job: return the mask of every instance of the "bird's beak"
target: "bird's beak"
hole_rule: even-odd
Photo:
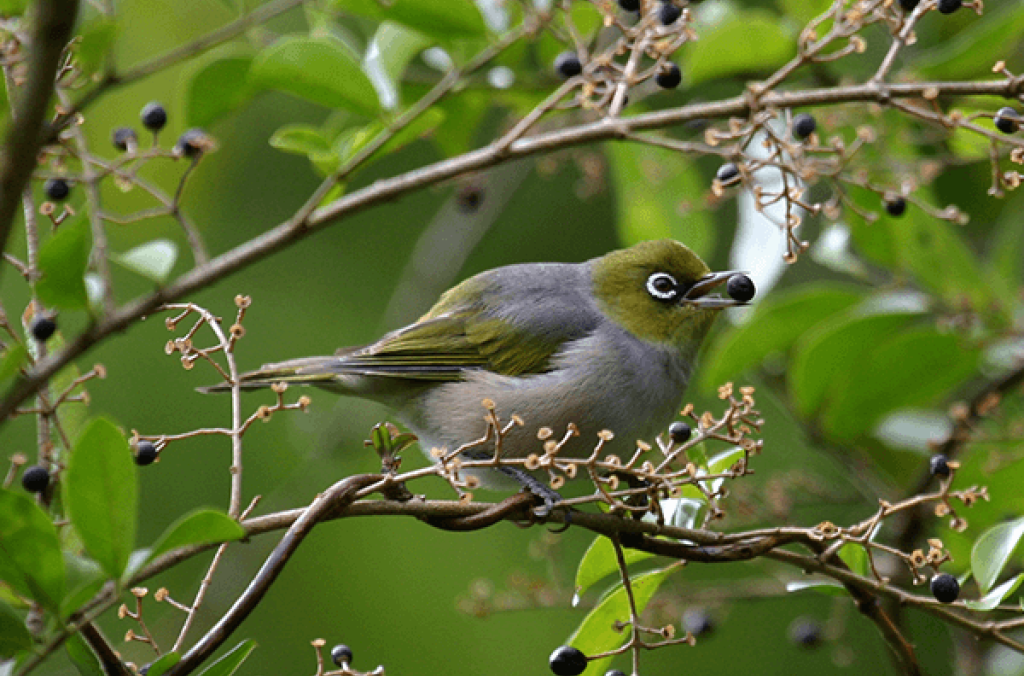
[[[717,295],[707,295],[715,289],[725,284],[734,276],[748,274],[740,271],[724,271],[709,274],[699,280],[691,287],[683,297],[681,302],[687,304],[701,308],[724,308],[748,305],[747,302]]]

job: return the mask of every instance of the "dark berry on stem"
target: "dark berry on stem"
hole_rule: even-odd
[[[677,421],[670,424],[668,430],[671,440],[675,443],[684,443],[689,440],[692,434],[692,429],[686,422]]]
[[[52,178],[46,180],[44,184],[44,192],[49,199],[58,202],[67,199],[70,193],[70,185],[64,178]]]
[[[681,16],[682,12],[681,8],[678,7],[670,2],[663,2],[658,9],[658,16],[659,20],[663,25],[668,26],[674,23]]]
[[[1018,131],[1020,127],[1020,117],[1016,110],[1011,107],[1003,107],[998,110],[994,117],[994,123],[997,129],[1003,133],[1008,134],[1012,134]]]
[[[137,143],[138,139],[137,135],[134,129],[127,127],[119,127],[113,133],[113,145],[121,151],[127,151],[128,149],[129,143]]]
[[[331,657],[334,664],[340,667],[347,664],[351,664],[353,657],[353,653],[349,646],[342,644],[338,644],[333,647],[331,651]]]
[[[714,623],[713,619],[708,611],[702,608],[692,608],[685,611],[682,618],[682,624],[683,628],[694,636],[707,635],[714,631]]]
[[[820,645],[823,638],[821,625],[817,621],[807,618],[798,618],[791,623],[789,630],[789,635],[791,640],[798,645],[808,648],[813,648]]]
[[[738,167],[733,163],[729,162],[720,166],[716,173],[716,178],[725,186],[732,184],[739,178],[740,174]]]
[[[731,277],[728,281],[726,287],[727,294],[735,300],[742,302],[748,302],[756,295],[756,288],[753,282],[747,275],[737,274]]]
[[[557,56],[554,62],[555,71],[562,77],[567,79],[582,73],[582,65],[577,54],[571,51],[561,53]]]
[[[680,68],[673,62],[669,61],[661,68],[655,77],[657,85],[665,89],[674,89],[680,85],[682,78]]]
[[[618,3],[621,9],[625,11],[634,12],[639,10],[640,6],[640,0],[618,0]]]
[[[34,338],[41,342],[46,341],[55,333],[57,326],[56,322],[52,318],[43,316],[37,316],[32,322],[30,326],[30,331]]]
[[[805,139],[811,135],[816,129],[816,121],[814,117],[807,113],[800,113],[793,118],[793,132],[794,136],[800,139]]]
[[[50,476],[46,467],[37,465],[27,468],[22,475],[22,485],[25,490],[32,493],[42,493],[49,486]]]
[[[946,573],[941,573],[933,577],[930,583],[931,592],[935,599],[943,603],[951,603],[957,600],[960,590],[960,586],[958,580],[953,575]]]
[[[929,463],[929,473],[934,476],[948,477],[951,471],[948,463],[948,459],[945,455],[939,454],[931,457]]]
[[[956,11],[962,7],[962,0],[939,0],[938,7],[939,12],[943,14],[950,14]]]
[[[155,445],[151,441],[145,440],[138,441],[135,457],[135,463],[140,466],[144,466],[152,464],[158,458],[158,452]]]
[[[197,157],[210,147],[209,137],[202,129],[194,128],[183,133],[177,141],[174,147],[174,152],[189,158]]]
[[[906,200],[900,196],[889,198],[887,198],[884,204],[886,212],[890,215],[896,217],[900,217],[905,213],[907,206]]]
[[[920,1],[921,0],[899,0],[899,3],[902,9],[906,12],[912,12],[916,8]]]
[[[140,118],[143,125],[151,131],[156,132],[160,130],[166,125],[167,119],[167,113],[163,106],[158,102],[153,101],[144,106],[140,114]]]
[[[587,657],[579,650],[570,646],[561,646],[552,653],[549,658],[549,665],[552,672],[558,676],[577,676],[583,672],[587,666]]]

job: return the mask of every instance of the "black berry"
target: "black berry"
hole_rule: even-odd
[[[685,611],[682,618],[682,625],[684,629],[694,636],[706,635],[714,632],[714,623],[713,619],[706,609],[698,608],[692,608]]]
[[[816,121],[814,117],[807,113],[800,113],[793,118],[793,133],[796,138],[805,139],[809,137],[816,129]]]
[[[334,664],[340,667],[351,663],[353,659],[353,653],[349,646],[342,644],[338,644],[333,647],[331,651],[331,657]]]
[[[582,65],[576,53],[571,51],[561,53],[557,56],[554,62],[554,69],[560,76],[566,79],[578,75],[582,73]]]
[[[669,61],[661,68],[655,77],[657,85],[666,89],[674,89],[680,85],[682,78],[680,68],[673,62]]]
[[[37,465],[27,468],[22,475],[22,485],[25,490],[32,493],[42,493],[48,487],[50,480],[50,476],[46,467]]]
[[[948,463],[948,459],[945,455],[939,454],[931,457],[929,463],[929,473],[934,476],[948,477],[951,471]]]
[[[587,657],[579,650],[570,646],[561,646],[552,653],[549,658],[549,665],[552,672],[558,676],[577,676],[583,672],[587,666]]]
[[[899,0],[899,4],[905,12],[912,12],[916,8],[920,1],[921,0]]]
[[[618,0],[618,4],[622,10],[630,12],[634,12],[639,10],[640,6],[640,0]]]
[[[674,443],[684,443],[689,440],[692,434],[692,429],[686,422],[677,421],[670,424],[668,430],[670,438]]]
[[[950,14],[961,8],[962,4],[962,0],[939,0],[938,7],[939,12],[943,14]]]
[[[468,184],[460,187],[456,193],[456,204],[459,210],[464,213],[472,213],[477,211],[484,200],[485,194],[484,188],[478,185],[472,184]]]
[[[723,186],[727,186],[736,182],[740,175],[738,167],[733,163],[729,162],[720,166],[716,173],[716,177]]]
[[[943,603],[951,603],[957,600],[960,590],[960,586],[958,580],[953,575],[946,573],[942,573],[934,576],[930,583],[931,592],[935,599]]]
[[[152,464],[158,458],[158,452],[155,446],[151,441],[145,440],[138,441],[135,457],[135,463],[140,466],[144,466]]]
[[[166,125],[167,119],[167,114],[165,109],[159,102],[150,102],[144,106],[140,114],[140,118],[143,125],[148,129],[154,132],[161,130]]]
[[[789,630],[789,637],[794,643],[807,648],[814,648],[820,645],[823,639],[823,634],[821,626],[818,622],[812,619],[804,618],[798,618],[791,623]]]
[[[728,281],[726,287],[727,294],[735,300],[742,302],[748,302],[756,295],[756,288],[752,280],[747,275],[738,274],[732,276]]]
[[[112,138],[113,145],[118,149],[122,151],[127,151],[130,143],[137,144],[138,138],[134,129],[127,127],[121,127],[114,130]]]
[[[658,19],[663,25],[668,26],[674,23],[681,16],[682,12],[681,8],[678,7],[670,2],[663,2],[658,9]]]
[[[64,178],[52,178],[46,180],[44,184],[44,192],[49,199],[58,202],[67,199],[70,193],[70,185]]]
[[[56,322],[51,318],[43,316],[38,316],[32,320],[30,327],[30,331],[33,337],[38,341],[43,342],[50,338],[55,333],[57,326]]]
[[[1016,110],[1010,107],[1003,107],[998,110],[993,119],[995,125],[998,130],[1006,134],[1012,134],[1018,131],[1020,127],[1020,117]]]
[[[209,136],[202,129],[194,128],[183,133],[177,141],[174,147],[174,152],[185,157],[193,158],[198,156],[211,147]]]
[[[896,196],[891,198],[887,198],[884,203],[885,209],[888,214],[894,217],[900,217],[905,213],[907,206],[906,200],[900,196]]]

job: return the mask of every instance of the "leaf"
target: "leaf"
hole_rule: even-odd
[[[731,329],[713,343],[700,369],[701,387],[710,392],[760,363],[770,354],[789,350],[798,339],[823,320],[852,306],[863,298],[863,293],[855,286],[819,283],[803,285],[794,289],[776,292],[758,305],[747,322]]]
[[[163,655],[158,659],[151,663],[146,673],[146,676],[160,676],[178,663],[182,656],[177,652],[171,652]]]
[[[853,543],[847,543],[842,546],[839,551],[839,556],[851,571],[862,576],[867,575],[869,571],[869,562],[866,549],[861,545]]]
[[[281,127],[275,131],[269,142],[271,146],[284,152],[303,155],[328,154],[333,152],[329,140],[322,134],[320,130],[310,125],[300,124],[292,124]]]
[[[85,642],[80,633],[77,632],[70,635],[65,645],[68,656],[81,676],[104,676],[104,672],[97,657]]]
[[[252,639],[246,639],[204,670],[200,676],[231,676],[257,645]]]
[[[9,605],[0,599],[0,658],[9,658],[19,652],[31,649],[33,645],[32,639],[25,625],[25,620]]]
[[[0,0],[0,16],[7,17],[14,17],[23,14],[28,4],[28,0]]]
[[[613,625],[615,621],[627,621],[630,617],[628,599],[623,586],[619,584],[616,588],[604,597],[594,609],[590,611],[568,642],[588,656],[620,647],[628,637],[628,633],[615,631]],[[666,568],[632,578],[631,584],[637,611],[642,614],[647,604],[670,573],[678,569],[675,564]],[[590,661],[584,675],[593,676],[603,674],[611,658]]]
[[[165,282],[173,269],[178,253],[177,246],[174,242],[164,239],[156,239],[134,248],[122,254],[111,253],[110,259],[129,269],[158,283]]]
[[[486,26],[478,9],[471,0],[393,0],[385,5],[375,0],[331,0],[331,6],[342,11],[377,19],[388,19],[393,20],[441,40],[482,36],[486,34]]]
[[[188,127],[207,127],[222,117],[246,103],[254,93],[247,76],[255,58],[248,51],[233,47],[206,55],[184,76],[182,88],[186,123]]]
[[[594,584],[613,574],[618,574],[619,568],[613,544],[608,538],[599,535],[591,544],[581,560],[577,570],[575,582],[575,597],[581,596]],[[656,555],[644,551],[626,548],[623,552],[627,565],[651,558]]]
[[[85,72],[94,72],[102,69],[105,59],[112,58],[112,48],[120,29],[117,23],[103,16],[99,16],[87,22],[79,31],[80,39],[77,48],[78,66]]]
[[[256,87],[279,90],[327,107],[348,109],[372,116],[378,112],[377,95],[371,83],[344,45],[332,37],[309,38],[302,36],[285,36],[259,53],[253,63],[250,72],[250,82]]]
[[[23,366],[26,365],[28,353],[25,347],[20,344],[13,344],[5,351],[0,359],[0,385],[2,385],[19,374]]]
[[[396,151],[433,131],[444,120],[444,112],[438,108],[430,108],[405,127],[400,130],[362,164],[360,168],[365,168],[373,161]],[[335,148],[340,158],[340,164],[345,164],[384,130],[384,125],[378,120],[360,129],[351,130],[341,135],[335,143]]]
[[[946,39],[935,42],[936,46],[914,59],[914,66],[925,79],[961,79],[970,78],[989,70],[993,63],[1005,58],[1008,53],[1017,48],[1024,33],[1024,7],[1018,3],[1000,3]]]
[[[65,542],[64,560],[67,577],[67,587],[70,591],[65,595],[60,608],[60,615],[61,619],[67,619],[84,604],[93,598],[106,582],[106,577],[98,564],[90,559],[78,556],[68,551],[68,547]]]
[[[56,530],[50,519],[32,499],[0,488],[0,578],[21,595],[33,599],[49,610],[57,610],[65,591],[65,570]]]
[[[399,86],[407,65],[417,54],[433,42],[420,33],[389,21],[384,21],[378,27],[366,50],[363,62],[363,69],[376,89],[381,108],[392,111],[400,106]]]
[[[616,196],[617,212],[616,223],[620,238],[626,246],[645,240],[669,238],[683,242],[701,256],[712,254],[715,238],[715,230],[708,213],[697,205],[686,201],[682,196],[701,194],[704,189],[704,180],[691,159],[669,150],[613,142],[606,147]]]
[[[79,309],[89,306],[84,279],[91,248],[91,236],[87,220],[82,217],[77,217],[61,226],[56,235],[43,245],[39,253],[39,268],[42,276],[37,283],[36,290],[41,301],[47,305],[64,309]]]
[[[243,539],[246,535],[246,531],[240,524],[225,513],[210,509],[195,511],[180,518],[166,530],[157,541],[146,560],[148,562],[167,552],[184,546],[217,543]]]
[[[690,86],[715,80],[752,73],[770,72],[788,61],[796,52],[796,40],[787,32],[784,22],[774,13],[758,9],[749,9],[728,12],[720,22],[701,31],[700,40],[687,43],[681,51],[682,56],[678,61]]]
[[[999,524],[987,530],[978,537],[971,551],[971,570],[982,593],[987,594],[1002,572],[1024,535],[1024,517],[1012,521]]]
[[[135,543],[137,500],[137,486],[136,471],[128,443],[114,425],[106,419],[98,418],[90,424],[75,445],[65,477],[66,500],[70,519],[90,556],[97,561],[110,578],[118,579],[125,569]]]
[[[979,611],[989,611],[995,609],[1000,603],[1017,590],[1024,578],[1024,574],[1019,574],[1014,577],[995,587],[988,594],[977,600],[966,600],[965,604],[969,609]]]
[[[926,327],[904,333],[874,346],[870,355],[844,383],[838,383],[830,403],[826,406],[822,422],[829,435],[836,439],[849,440],[872,429],[884,415],[896,409],[931,403],[938,400],[975,373],[979,359],[980,351],[963,347],[958,337]]]

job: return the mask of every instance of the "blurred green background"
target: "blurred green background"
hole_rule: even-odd
[[[639,196],[613,189],[615,171],[631,171],[622,146],[580,148],[517,162],[457,183],[415,193],[347,218],[187,299],[228,318],[237,293],[253,297],[237,353],[242,368],[367,342],[421,314],[449,284],[497,265],[533,261],[582,261],[622,245],[622,215],[639,204]],[[593,537],[577,528],[556,536],[507,524],[471,534],[444,533],[407,519],[349,519],[318,526],[236,637],[253,637],[259,646],[240,674],[314,673],[312,639],[351,645],[359,670],[384,665],[390,674],[545,674],[549,652],[565,642],[587,611],[569,606],[575,564]],[[845,597],[777,593],[795,572],[761,561],[713,567],[692,564],[675,575],[658,611],[671,622],[687,607],[709,607],[718,628],[694,648],[679,647],[644,654],[644,673],[884,673],[891,668],[886,646]],[[277,152],[266,141],[282,124],[323,122],[327,111],[282,94],[265,94],[210,127],[220,149],[202,161],[187,185],[183,205],[216,255],[279,224],[301,205],[319,181],[306,158]],[[741,381],[760,386],[757,397],[765,418],[765,452],[736,496],[740,506],[723,528],[758,523],[850,523],[874,511],[861,486],[871,454],[822,444],[792,414],[778,374],[767,368]],[[278,414],[245,436],[245,500],[262,495],[256,514],[308,504],[316,493],[347,474],[377,470],[376,456],[361,443],[388,411],[368,403],[315,392],[309,413]],[[193,389],[218,379],[204,364],[188,372],[162,350],[170,334],[156,316],[103,343],[78,362],[83,371],[96,361],[107,366],[108,379],[90,383],[91,411],[149,436],[228,424],[229,400],[198,395]],[[201,505],[226,508],[231,448],[225,439],[206,437],[173,444],[156,465],[141,468],[140,544],[150,543],[181,514]],[[121,31],[113,54],[118,64],[127,67],[200,36],[233,16],[222,3],[139,0],[117,4]],[[665,181],[663,201],[677,207],[670,234],[698,245],[713,269],[726,269],[738,214],[732,199],[710,210],[693,188],[706,191],[717,162],[703,158],[687,167],[680,183]],[[84,131],[99,155],[115,156],[108,139],[114,127],[137,123],[138,110],[149,100],[162,100],[171,116],[161,141],[168,146],[186,127],[182,91],[193,66],[187,63],[112,92],[86,111]],[[974,216],[966,237],[979,249],[1021,201],[997,201],[983,196],[989,165],[975,162],[948,169],[934,186],[943,203],[958,203]],[[230,548],[191,637],[197,637],[239,594],[277,538],[267,535]],[[553,607],[510,610],[481,618],[459,611],[459,601],[485,585],[556,593]],[[954,673],[951,636],[943,625],[910,611],[909,632],[928,674]],[[357,174],[348,191],[444,157],[437,143],[423,140]],[[170,218],[108,228],[111,250],[122,251],[162,236],[183,246],[177,273],[191,265],[177,226]],[[179,601],[189,601],[210,558],[207,554],[149,582],[150,590],[163,586]],[[659,99],[658,107],[737,93],[744,76],[737,74]],[[170,647],[180,625],[181,613],[146,599],[146,619],[162,647]],[[786,638],[790,621],[804,615],[823,623],[828,641],[816,650],[798,647]],[[846,277],[806,257],[787,271],[779,288]],[[444,254],[429,258],[431,278],[418,278],[410,266],[420,236],[441,228]],[[33,450],[35,424],[24,416],[0,430],[3,453]],[[487,142],[505,120],[505,108],[497,104],[473,126],[471,146]],[[4,305],[13,316],[28,300],[23,283],[3,268]],[[127,213],[150,204],[109,184],[103,198],[110,209]],[[145,292],[151,283],[117,268],[114,280],[122,300]],[[484,188],[483,206],[471,214],[457,209],[455,195],[466,184]],[[184,164],[154,163],[148,176],[171,191]],[[293,12],[269,24],[278,33],[306,30],[302,12]],[[763,3],[760,7],[802,19],[809,2]],[[153,659],[148,647],[114,641],[124,655],[141,664]],[[109,636],[117,638],[133,625],[109,613],[99,623]],[[690,388],[698,410],[717,407],[713,387]],[[941,44],[954,25],[922,27],[922,44]],[[85,325],[84,313],[66,313],[59,319],[66,336]],[[76,673],[61,654],[39,673]],[[438,498],[451,495],[440,481],[413,487]],[[247,412],[273,400],[269,393],[246,396]],[[925,456],[905,452],[893,466],[914,467]],[[773,521],[769,515],[780,490],[789,501]],[[533,96],[555,82],[541,73]],[[892,498],[893,484],[880,481],[882,497]],[[941,54],[932,57],[933,72],[943,74]],[[813,240],[819,228],[812,222],[801,234]],[[23,235],[18,234],[10,250],[24,252]],[[426,461],[410,453],[405,467]]]

